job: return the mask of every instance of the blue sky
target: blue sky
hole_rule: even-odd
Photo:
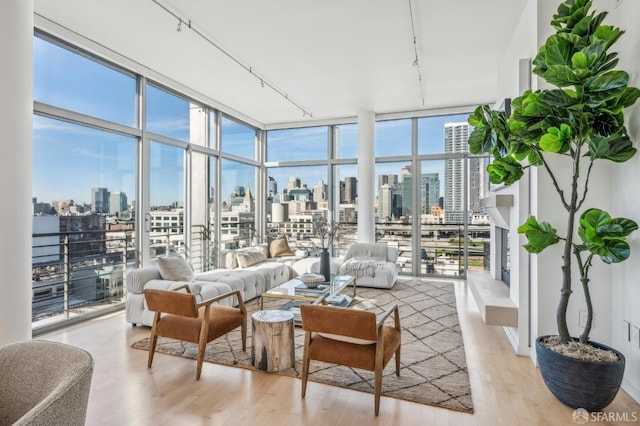
[[[119,191],[126,192],[130,204],[135,198],[135,140],[129,137],[100,131],[38,116],[34,116],[33,194],[39,201],[50,202],[54,200],[72,199],[78,203],[90,203],[92,187],[103,187],[112,192]],[[34,96],[35,100],[129,126],[136,127],[136,81],[133,76],[95,62],[34,36]],[[298,161],[327,159],[328,128],[324,126],[268,132],[267,161]],[[190,105],[187,100],[147,84],[147,130],[189,142]],[[183,149],[151,143],[151,205],[166,205],[183,199]],[[380,122],[376,124],[376,156],[411,155],[411,119]],[[221,130],[223,151],[251,159],[255,158],[255,130],[223,116]],[[445,122],[466,121],[467,115],[419,118],[419,154],[443,153],[443,126]],[[226,160],[223,164],[221,188],[223,202],[237,185],[248,187],[255,193],[252,168]],[[269,168],[268,175],[277,179],[279,191],[284,189],[290,176],[299,176],[310,188],[320,180],[328,183],[327,167]],[[339,141],[338,158],[357,158],[357,125],[339,125]],[[377,164],[377,174],[399,174],[402,164]],[[357,166],[340,166],[340,179],[357,175]],[[442,172],[442,161],[438,161],[426,172]]]

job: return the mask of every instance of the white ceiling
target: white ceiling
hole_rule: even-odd
[[[457,107],[494,101],[497,89],[497,66],[527,0],[235,0],[35,0],[36,14],[125,57],[216,102],[224,111],[239,113],[262,125],[354,117],[361,111],[371,111],[377,114]],[[413,66],[415,57],[412,29],[412,11],[420,68]],[[217,43],[244,66],[238,64],[209,43]],[[288,96],[288,100],[268,87],[261,87],[260,78]],[[178,33],[178,19],[171,14],[192,22],[190,30],[186,21]],[[251,67],[253,74],[242,67]],[[420,69],[422,82],[417,78]]]

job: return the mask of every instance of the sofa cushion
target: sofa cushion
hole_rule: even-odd
[[[238,268],[245,268],[256,264],[265,261],[268,257],[261,251],[255,250],[257,251],[241,251],[236,253],[237,262]]]
[[[268,257],[273,257],[292,256],[296,255],[291,251],[287,241],[286,236],[275,238],[267,237],[268,251]]]
[[[190,264],[180,256],[170,255],[171,256],[161,257],[158,260],[158,265],[160,274],[163,279],[171,281],[185,281],[189,282],[194,280],[194,272]]]

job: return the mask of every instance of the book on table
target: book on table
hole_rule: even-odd
[[[296,295],[309,296],[319,296],[327,291],[329,284],[320,284],[314,287],[310,287],[303,283],[299,283],[295,288],[294,291]]]

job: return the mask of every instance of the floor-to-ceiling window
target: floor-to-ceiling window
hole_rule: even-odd
[[[357,238],[358,202],[358,169],[357,165],[358,149],[358,139],[357,124],[342,124],[333,126],[333,156],[330,160],[332,171],[334,217],[340,224],[340,233],[333,253],[338,256],[343,256],[348,248]]]
[[[220,121],[220,140],[221,160],[219,229],[220,235],[219,248],[223,250],[254,245],[261,241],[256,223],[259,210],[256,201],[256,195],[259,179],[259,164],[257,160],[259,155],[257,130],[251,127],[223,115]]]
[[[420,259],[419,266],[421,274],[453,276],[466,275],[467,270],[477,268],[482,270],[484,242],[488,242],[489,233],[488,215],[480,206],[479,200],[488,196],[488,179],[485,159],[470,156],[467,141],[472,129],[467,122],[467,114],[456,114],[417,118],[418,144],[418,155],[421,178],[419,183],[420,237],[418,244]]]
[[[470,131],[466,114],[457,114],[382,121],[376,122],[376,240],[398,246],[400,271],[408,274],[456,276],[465,275],[467,269],[482,264],[483,244],[488,237],[487,214],[479,207],[479,200],[487,195],[488,187],[484,159],[470,157],[467,142]]]
[[[248,245],[255,241],[255,205],[245,200],[253,198],[260,181],[260,153],[256,129],[150,79],[128,71],[37,31],[34,37],[34,117],[33,190],[34,328],[41,322],[53,323],[96,308],[96,304],[117,306],[123,302],[124,280],[127,268],[153,263],[157,257],[174,251],[188,259],[197,272],[216,267],[220,227],[215,224],[225,219],[224,236],[234,235],[232,245]],[[238,223],[230,223],[239,215]]]
[[[115,68],[107,63],[79,54],[53,39],[39,35],[34,38],[34,67],[33,174],[32,178],[33,216],[33,300],[32,307],[34,326],[41,326],[60,316],[67,318],[90,311],[97,304],[107,305],[123,301],[123,276],[127,264],[135,259],[135,242],[133,238],[133,215],[132,202],[136,199],[137,153],[138,135],[135,128],[137,121],[137,78],[132,74]]]
[[[318,250],[320,242],[313,233],[313,222],[321,217],[331,222],[341,223],[339,233],[331,248],[334,256],[343,255],[350,244],[356,239],[357,208],[357,125],[350,123],[325,126],[271,130],[267,132],[266,148],[267,180],[267,230],[270,235],[281,234],[287,235],[292,246],[312,254]]]

